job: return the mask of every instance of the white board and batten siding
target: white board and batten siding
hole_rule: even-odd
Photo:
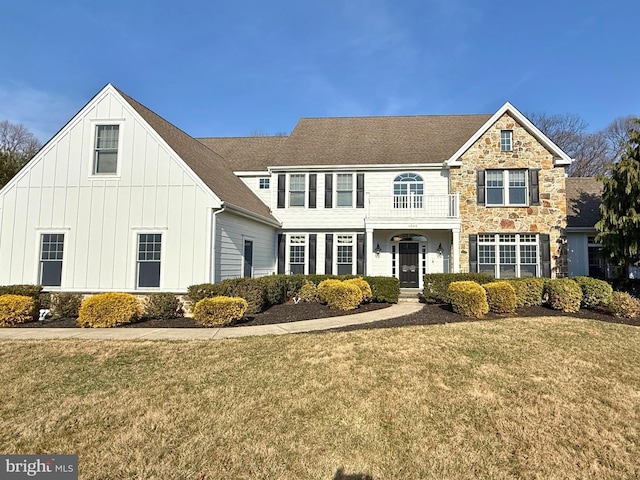
[[[42,233],[64,233],[64,249],[61,291],[136,291],[137,233],[162,233],[161,291],[183,292],[188,285],[210,281],[211,208],[220,208],[220,203],[153,130],[141,119],[112,87],[107,86],[62,129],[0,193],[0,284],[39,283],[40,239]],[[118,170],[116,175],[94,175],[92,171],[96,125],[111,123],[120,125],[118,152]]]

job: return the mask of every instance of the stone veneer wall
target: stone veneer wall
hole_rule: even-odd
[[[552,277],[565,276],[564,245],[564,231],[566,224],[565,168],[553,166],[553,156],[531,134],[506,113],[461,157],[462,167],[452,167],[450,174],[450,193],[460,193],[460,211],[461,221],[460,244],[460,270],[466,272],[469,268],[469,235],[480,233],[522,233],[527,232],[546,233],[550,234]],[[489,207],[477,204],[477,169],[497,169],[540,168],[539,181],[540,205],[525,207]],[[501,152],[500,147],[501,130],[513,130],[513,151]]]

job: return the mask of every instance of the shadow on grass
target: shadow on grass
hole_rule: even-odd
[[[358,473],[349,474],[345,473],[343,468],[339,468],[336,472],[332,480],[375,480],[371,476],[366,474]]]

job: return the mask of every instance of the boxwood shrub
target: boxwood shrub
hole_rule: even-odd
[[[477,273],[439,273],[435,274],[426,274],[423,278],[423,293],[426,303],[451,303],[451,299],[448,288],[452,282],[465,281],[471,281],[480,284],[488,283],[496,280],[492,275]]]
[[[482,285],[485,290],[490,311],[497,313],[513,313],[516,309],[516,294],[514,288],[509,282],[503,281],[498,281],[494,282],[490,282]]]
[[[174,294],[158,292],[148,295],[144,305],[144,316],[152,318],[157,318],[170,319],[178,317],[181,313],[182,307],[182,303]]]
[[[51,294],[50,307],[53,318],[76,318],[79,316],[79,312],[82,302],[82,295],[71,293],[62,293]]]
[[[315,283],[311,282],[312,281],[307,281],[300,289],[298,293],[298,298],[302,301],[308,303],[316,303],[320,301],[320,298],[318,293],[318,289]]]
[[[450,298],[453,311],[464,316],[480,318],[489,311],[489,306],[487,300],[487,295],[485,289],[478,283],[471,281],[458,281],[449,283],[448,290],[448,297]]]
[[[400,295],[400,280],[394,277],[380,276],[366,276],[362,278],[371,286],[372,297],[371,301],[378,303],[397,303]]]
[[[581,303],[581,307],[589,309],[601,306],[608,305],[613,291],[612,287],[605,281],[585,276],[577,276],[572,279],[577,282],[581,289],[583,294]]]
[[[37,318],[39,308],[50,308],[46,303],[49,295],[41,293],[43,288],[41,285],[21,284],[16,285],[12,285],[0,286],[0,295],[8,294],[31,297],[34,303],[34,309],[33,314],[34,318]],[[41,305],[41,296],[43,301],[46,305]]]
[[[355,277],[357,278],[352,278],[344,280],[345,283],[351,284],[357,286],[361,290],[362,296],[361,303],[366,303],[372,300],[372,291],[370,285],[361,277]]]
[[[544,290],[548,303],[553,309],[565,312],[579,312],[582,298],[582,291],[578,283],[571,279],[561,278],[559,279],[550,279],[546,280]]]
[[[516,296],[516,307],[519,308],[529,306],[538,306],[543,304],[543,294],[545,282],[545,278],[531,277],[527,278],[518,278],[505,280],[514,288]]]
[[[322,281],[318,286],[317,289],[320,296],[327,304],[331,308],[346,311],[356,309],[362,302],[363,298],[361,288],[356,284],[352,282],[332,279]]]
[[[608,308],[609,312],[616,317],[621,318],[634,318],[640,314],[640,301],[628,293],[624,292],[616,292],[618,291],[612,293]]]

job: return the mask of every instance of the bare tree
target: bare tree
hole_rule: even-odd
[[[37,138],[27,128],[20,124],[15,124],[5,121],[0,122],[0,188],[4,186],[37,152],[42,147]]]
[[[606,138],[614,158],[619,159],[631,139],[631,131],[637,128],[636,118],[630,115],[616,118],[603,130],[604,135]]]

